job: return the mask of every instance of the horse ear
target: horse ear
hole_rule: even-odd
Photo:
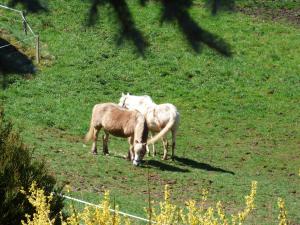
[[[122,97],[126,96],[125,95],[122,91]]]
[[[128,96],[131,94],[127,93],[127,97]]]

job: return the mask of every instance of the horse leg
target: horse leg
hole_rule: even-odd
[[[97,141],[99,132],[101,128],[99,129],[94,128],[93,136],[92,138],[93,142],[91,151],[93,152],[91,153],[95,155],[98,154],[97,151]]]
[[[171,159],[174,160],[176,143],[176,135],[177,131],[177,127],[176,125],[173,129],[172,127],[171,133],[172,131],[172,150]]]
[[[156,154],[156,151],[154,143],[152,144],[152,148],[153,156],[157,155]],[[150,135],[152,139],[152,137],[153,137],[155,133],[153,132],[152,131]]]
[[[168,140],[165,135],[164,137],[162,137],[164,151],[163,158],[161,159],[166,160],[167,159],[168,145]]]
[[[106,132],[105,133],[103,136],[103,153],[104,155],[108,155],[109,153],[108,148],[108,144],[109,134],[110,133]]]
[[[134,157],[134,137],[129,137],[128,140],[128,142],[130,146],[128,153],[127,160],[131,161],[129,160],[133,161]]]
[[[150,151],[148,143],[146,146],[146,150],[148,154],[148,156],[151,156],[151,152]],[[152,131],[150,134],[150,140],[152,137]],[[154,146],[154,145],[153,144],[153,146]],[[153,155],[154,155],[154,154],[153,153]]]
[[[148,155],[148,156],[152,156],[151,155],[148,144],[146,146],[146,151]]]
[[[128,161],[131,161],[131,150],[129,148],[128,153],[128,154],[126,158]]]

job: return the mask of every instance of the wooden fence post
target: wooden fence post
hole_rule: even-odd
[[[23,29],[26,36],[27,34],[27,22],[25,18],[25,15],[23,11],[21,11],[22,20],[23,22],[22,21],[23,25]]]
[[[40,46],[39,35],[36,35],[36,63],[39,64],[40,60]]]

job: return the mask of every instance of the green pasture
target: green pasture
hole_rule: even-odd
[[[258,181],[256,209],[249,218],[248,224],[276,224],[278,215],[277,198],[281,197],[285,200],[291,224],[299,224],[300,218],[300,137],[299,133],[300,111],[300,28],[289,23],[243,15],[237,12],[221,11],[214,16],[204,6],[203,1],[198,0],[190,7],[180,2],[181,17],[176,17],[169,10],[179,7],[148,0],[143,7],[139,1],[128,1],[128,10],[124,17],[133,21],[130,34],[124,33],[114,7],[108,3],[98,6],[98,17],[91,26],[86,25],[91,3],[87,1],[54,1],[47,3],[48,12],[29,13],[27,17],[35,32],[40,34],[42,46],[42,62],[35,75],[2,74],[2,82],[6,82],[0,92],[1,100],[7,115],[21,132],[24,142],[31,147],[37,160],[44,160],[52,174],[57,178],[59,184],[69,184],[72,188],[70,195],[95,203],[99,202],[104,190],[109,190],[122,211],[145,217],[144,207],[148,206],[148,183],[152,199],[161,202],[165,183],[170,185],[173,200],[180,205],[190,198],[200,199],[201,189],[209,189],[209,204],[214,204],[219,200],[223,202],[227,213],[231,215],[244,207],[244,196],[248,194],[253,180]],[[101,138],[98,146],[100,155],[95,156],[90,153],[91,143],[83,144],[83,138],[88,129],[93,104],[104,102],[118,102],[122,92],[138,95],[150,95],[156,103],[171,103],[176,105],[181,115],[175,161],[162,161],[162,143],[156,143],[160,155],[146,158],[143,167],[135,167],[122,158],[128,151],[127,140],[111,137],[109,145],[110,156],[101,155]],[[15,29],[11,33],[17,36],[19,31]],[[197,29],[189,35],[191,27]],[[0,17],[1,25],[7,23]],[[164,12],[169,12],[165,19]]]

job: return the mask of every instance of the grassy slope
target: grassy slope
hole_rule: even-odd
[[[101,7],[101,19],[94,27],[88,28],[83,25],[88,5],[77,1],[71,1],[67,4],[60,1],[49,2],[50,14],[28,16],[35,30],[39,31],[42,41],[48,45],[48,51],[56,57],[52,66],[43,68],[33,80],[19,80],[1,93],[7,113],[23,131],[25,141],[35,147],[35,155],[39,158],[45,158],[51,169],[61,182],[69,182],[74,188],[74,193],[95,202],[95,196],[105,188],[110,189],[121,209],[143,216],[143,207],[147,205],[147,173],[145,168],[135,168],[118,156],[126,153],[128,146],[126,140],[112,138],[110,144],[112,156],[106,157],[101,156],[95,157],[89,153],[89,147],[83,147],[82,138],[88,128],[92,106],[99,102],[117,101],[122,91],[137,94],[149,94],[157,103],[170,102],[178,106],[182,119],[178,136],[177,157],[191,159],[172,162],[149,158],[152,197],[157,200],[161,199],[164,184],[168,183],[172,186],[173,196],[179,203],[190,197],[198,198],[200,188],[210,188],[210,201],[223,200],[228,212],[234,212],[243,206],[243,197],[248,191],[252,180],[258,180],[257,212],[250,219],[253,224],[270,224],[277,220],[276,202],[278,195],[286,199],[290,219],[295,222],[300,220],[298,210],[300,206],[299,195],[300,180],[297,176],[300,161],[299,142],[299,53],[300,47],[299,30],[284,24],[262,21],[239,14],[221,14],[213,18],[200,7],[192,7],[191,14],[201,27],[224,38],[232,46],[233,58],[224,58],[203,44],[201,54],[196,54],[189,46],[175,24],[164,24],[160,26],[160,9],[157,4],[150,3],[144,8],[134,4],[130,5],[136,24],[146,37],[150,44],[145,58],[138,57],[129,41],[117,47],[118,26],[110,8]]]

